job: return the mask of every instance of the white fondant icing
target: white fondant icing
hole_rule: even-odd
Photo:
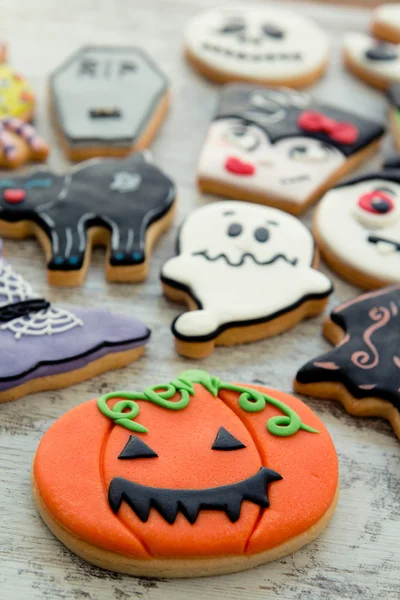
[[[240,135],[235,135],[238,131],[238,121],[234,119],[219,119],[211,124],[199,159],[198,174],[200,178],[209,179],[221,184],[227,184],[236,188],[267,197],[271,196],[280,200],[294,202],[301,205],[306,202],[310,195],[344,164],[346,158],[339,150],[317,140],[306,137],[292,137],[284,138],[272,144],[264,131],[255,125],[249,125],[243,136],[243,126],[240,127]],[[234,157],[254,166],[254,173],[249,176],[232,173],[225,168],[228,157]]]
[[[316,214],[316,226],[322,240],[332,254],[346,264],[363,272],[367,276],[371,276],[390,282],[400,282],[400,185],[382,178],[377,178],[369,181],[365,181],[330,190],[321,201]],[[392,191],[391,196],[394,204],[394,208],[390,215],[378,215],[366,214],[360,218],[362,211],[357,204],[360,197],[382,187]],[[384,238],[373,243],[367,240],[369,236]]]
[[[379,75],[390,81],[396,82],[400,80],[400,46],[394,45],[397,50],[398,55],[396,59],[387,61],[379,60],[371,60],[366,55],[367,51],[375,47],[377,43],[375,39],[368,35],[363,33],[354,32],[346,34],[343,44],[345,52],[354,63],[365,70],[367,70],[373,75]]]
[[[374,21],[377,23],[381,23],[385,25],[392,27],[398,28],[400,34],[400,4],[385,4],[380,6],[375,10],[374,15]]]
[[[311,20],[291,12],[274,7],[248,6],[247,3],[242,6],[209,10],[194,17],[189,23],[185,32],[185,45],[192,55],[210,67],[233,76],[241,76],[258,80],[272,80],[283,83],[293,78],[311,73],[319,68],[327,59],[329,48],[328,38],[324,31]]]
[[[228,323],[267,318],[279,311],[285,311],[309,294],[328,295],[332,284],[325,275],[312,268],[314,253],[314,242],[311,233],[298,219],[277,209],[234,201],[224,201],[204,206],[190,215],[180,230],[180,254],[166,262],[162,269],[162,276],[190,288],[191,293],[201,302],[202,310],[188,312],[180,316],[175,323],[176,332],[184,336],[199,336],[211,334],[220,326]]]
[[[0,330],[10,330],[15,336],[18,339],[25,335],[33,335],[37,336],[52,335],[66,331],[78,326],[83,325],[83,321],[70,312],[64,309],[50,307],[50,308],[29,314],[9,321],[0,325]],[[38,298],[38,295],[34,292],[32,288],[19,274],[14,271],[13,267],[0,257],[0,307],[28,300]]]

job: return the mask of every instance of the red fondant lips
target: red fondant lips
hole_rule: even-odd
[[[225,163],[225,169],[228,171],[237,175],[249,176],[253,175],[255,171],[255,167],[253,164],[242,161],[240,158],[234,157],[230,156],[232,157],[228,157]]]

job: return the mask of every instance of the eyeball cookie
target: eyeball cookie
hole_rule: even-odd
[[[381,287],[391,283],[400,282],[400,170],[386,170],[361,176],[334,188],[325,195],[317,209],[314,222],[314,234],[323,257],[326,262],[343,277],[361,288],[371,289]]]
[[[294,384],[294,390],[303,394],[340,401],[348,412],[355,416],[366,417],[377,416],[389,420],[398,438],[400,439],[400,391],[399,387],[400,371],[400,284],[362,295],[335,308],[324,324],[324,335],[336,347],[323,355],[311,360],[298,371]]]
[[[385,41],[395,43],[400,43],[400,3],[395,4],[384,4],[375,9],[371,26],[371,33],[376,37]]]
[[[326,34],[316,23],[292,12],[274,7],[251,6],[247,5],[208,10],[194,17],[189,23],[185,31],[184,44],[187,57],[202,75],[218,82],[241,81],[295,87],[301,87],[309,85],[323,74],[328,63],[329,42]]]
[[[229,84],[223,88],[217,113],[210,126],[199,160],[197,172],[198,184],[202,191],[214,194],[271,205],[295,214],[301,214],[341,177],[354,168],[371,153],[375,151],[384,132],[382,124],[312,99],[308,94],[286,89],[265,88],[243,84]]]
[[[334,511],[339,489],[337,456],[329,434],[323,424],[310,408],[294,397],[277,390],[224,381],[203,371],[184,371],[168,383],[156,383],[142,392],[118,391],[78,405],[55,422],[43,437],[34,459],[32,483],[35,503],[45,522],[57,538],[80,557],[103,568],[139,576],[184,577],[214,575],[239,571],[280,558],[297,550],[318,536],[326,526]]]
[[[400,82],[400,45],[378,41],[366,34],[355,32],[346,34],[344,41],[344,61],[347,68],[356,76],[372,86],[382,89],[387,89],[392,82]]]
[[[235,201],[225,201],[204,206],[191,214],[180,228],[178,242],[179,254],[165,263],[160,273],[164,292],[169,299],[187,304],[189,311],[182,314],[173,322],[172,327],[177,353],[193,358],[203,358],[214,350],[215,345],[232,345],[270,337],[292,327],[305,318],[319,314],[325,306],[332,287],[330,280],[316,269],[318,259],[312,234],[297,218],[276,209]]]

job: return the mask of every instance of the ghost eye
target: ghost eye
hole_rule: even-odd
[[[263,33],[268,37],[275,39],[282,39],[284,36],[284,31],[281,29],[273,25],[269,24],[264,24],[262,27]]]
[[[239,440],[223,427],[222,426],[219,430],[212,446],[212,450],[226,451],[230,451],[237,450],[247,447]]]
[[[122,451],[118,457],[120,459],[152,458],[158,457],[158,454],[149,446],[142,440],[138,436],[131,435],[127,443]]]
[[[329,146],[322,144],[315,145],[311,145],[299,144],[290,149],[289,153],[289,157],[293,160],[300,161],[321,161],[326,159],[331,150]]]
[[[386,191],[380,190],[375,190],[375,191],[364,194],[359,198],[358,202],[358,206],[365,211],[372,214],[377,215],[384,215],[389,213],[394,210],[395,204],[391,196]]]
[[[233,223],[229,225],[227,233],[229,237],[235,237],[239,236],[242,232],[243,230],[242,226],[238,223]]]
[[[243,22],[239,21],[235,21],[228,23],[225,25],[220,29],[219,28],[219,33],[226,34],[241,32],[245,30],[245,25]]]
[[[269,238],[269,231],[264,227],[260,227],[255,230],[254,235],[255,239],[259,242],[261,243],[265,243]]]
[[[252,151],[256,149],[260,144],[260,140],[258,136],[254,133],[245,125],[238,125],[233,127],[225,136],[228,141],[241,149],[247,151]]]

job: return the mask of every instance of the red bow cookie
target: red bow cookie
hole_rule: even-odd
[[[335,142],[347,145],[353,144],[357,141],[359,133],[357,128],[352,124],[348,122],[340,122],[328,117],[321,113],[314,111],[305,111],[300,114],[297,122],[298,126],[305,131],[310,132],[319,132],[324,133]]]
[[[29,161],[46,161],[49,151],[49,146],[42,138],[38,136],[36,130],[32,126],[17,118],[6,118],[0,121],[0,167],[11,169],[16,168]]]

